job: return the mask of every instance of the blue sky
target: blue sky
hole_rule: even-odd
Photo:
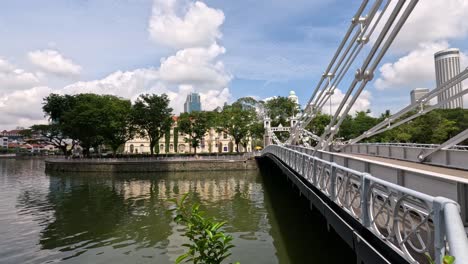
[[[254,96],[260,99],[278,95],[286,96],[290,90],[295,90],[302,104],[306,102],[334,52],[358,6],[358,1],[259,1],[205,1],[200,5],[193,1],[183,0],[56,0],[30,1],[3,1],[0,11],[0,99],[0,129],[33,124],[43,120],[40,104],[42,97],[50,92],[67,93],[89,92],[110,93],[133,99],[142,92],[169,93],[176,113],[181,110],[185,95],[192,90],[201,92],[206,110],[244,96]],[[387,109],[396,110],[409,102],[409,90],[418,87],[432,88],[434,83],[432,55],[434,51],[450,47],[459,47],[463,53],[468,49],[466,38],[468,34],[468,1],[456,0],[420,1],[399,38],[385,58],[374,79],[361,99],[359,109],[370,108],[376,115]],[[433,14],[427,10],[439,10],[441,14]],[[191,18],[186,17],[191,12]]]

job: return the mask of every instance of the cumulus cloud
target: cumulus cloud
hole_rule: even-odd
[[[81,66],[76,64],[71,60],[66,58],[56,50],[51,50],[40,50],[32,51],[28,53],[28,58],[32,64],[36,65],[41,69],[49,73],[62,76],[75,76],[80,74],[82,70]]]
[[[393,63],[386,63],[379,68],[380,76],[375,82],[375,87],[380,90],[405,87],[412,89],[415,87],[425,85],[428,81],[432,81],[435,85],[435,76],[434,53],[449,48],[449,43],[445,42],[431,43],[423,43],[418,46],[418,48],[410,52]]]
[[[408,91],[417,87],[426,87],[431,88],[435,87],[435,76],[434,53],[449,48],[451,40],[467,38],[468,34],[468,21],[465,16],[468,12],[468,0],[452,0],[448,1],[440,0],[435,0],[431,1],[420,1],[392,45],[392,52],[403,55],[392,62],[386,63],[381,66],[379,70],[380,74],[378,79],[374,83],[377,90],[401,89],[405,88]],[[466,55],[461,52],[461,66],[465,65],[463,61]]]
[[[150,36],[156,41],[175,47],[183,47],[173,55],[161,59],[159,68],[143,68],[125,72],[117,71],[99,80],[84,82],[77,82],[67,86],[60,90],[61,93],[75,94],[86,92],[91,92],[103,94],[113,94],[135,100],[139,95],[144,93],[167,94],[171,102],[170,106],[174,109],[175,114],[182,112],[186,97],[191,91],[200,93],[203,110],[211,110],[222,105],[229,100],[231,96],[228,85],[232,77],[226,70],[223,63],[219,57],[226,52],[225,48],[217,44],[216,40],[221,37],[220,27],[224,20],[224,15],[222,11],[213,9],[200,2],[189,3],[185,15],[178,17],[177,11],[183,9],[173,0],[156,0],[153,5],[153,14],[150,20],[149,27]]]
[[[468,21],[465,16],[468,12],[468,0],[433,0],[429,1],[419,1],[414,10],[403,27],[392,46],[392,50],[402,52],[407,52],[413,49],[423,42],[438,42],[450,39],[461,39],[468,36]],[[396,0],[392,4],[396,4]]]
[[[0,118],[0,124],[2,124],[2,128],[12,128],[19,126],[27,127],[33,124],[45,123],[44,115],[42,111],[42,98],[46,97],[50,93],[54,91],[50,88],[45,86],[38,86],[24,90],[18,90],[6,95],[0,96]]]
[[[225,49],[215,43],[207,48],[189,48],[179,51],[173,56],[161,60],[161,66],[159,72],[161,80],[169,83],[178,84],[189,84],[196,85],[198,90],[203,90],[213,88],[223,88],[228,84],[232,77],[226,71],[222,62],[218,60],[216,60],[218,56],[225,53]]]
[[[150,18],[148,31],[152,40],[158,43],[172,47],[179,48],[183,48],[203,46],[209,46],[222,36],[220,28],[224,21],[224,13],[220,10],[208,7],[205,3],[197,1],[189,4],[186,8],[186,12],[181,18],[177,13],[184,9],[177,5],[177,0],[155,0],[153,6],[151,20]]]
[[[67,94],[92,93],[103,94],[110,94],[134,100],[142,93],[167,94],[171,101],[170,106],[174,109],[173,113],[178,114],[183,111],[183,105],[187,95],[191,92],[199,92],[203,110],[212,110],[230,100],[231,96],[228,86],[232,77],[225,68],[220,56],[226,52],[225,48],[217,44],[216,40],[221,37],[220,27],[224,20],[224,15],[221,11],[213,9],[200,2],[195,2],[188,5],[186,14],[182,17],[177,16],[177,10],[183,10],[172,0],[156,0],[154,6],[149,28],[150,36],[154,39],[170,46],[183,48],[174,54],[161,59],[158,67],[141,68],[128,71],[116,71],[100,79],[76,82],[59,89],[53,89],[45,87],[36,87],[21,91],[16,91],[0,98],[0,111],[5,114],[0,117],[0,122],[8,127],[14,127],[19,124],[25,126],[44,121],[41,107],[42,99],[50,93]],[[28,56],[33,63],[49,73],[61,75],[78,75],[82,68],[53,50],[32,51]],[[10,72],[14,69],[0,59],[0,84],[1,82],[1,72],[6,71]]]
[[[28,72],[22,69],[16,67],[5,59],[0,58],[0,96],[5,93],[10,91],[21,90],[27,89],[39,84],[40,80],[39,75],[34,73]]]

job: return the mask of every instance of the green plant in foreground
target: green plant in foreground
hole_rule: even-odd
[[[455,262],[455,258],[454,256],[446,255],[442,258],[443,264],[454,264]],[[425,254],[430,264],[436,264],[434,260],[433,261],[432,257],[427,253]]]
[[[221,229],[225,222],[219,222],[215,221],[211,218],[205,218],[202,211],[199,210],[199,204],[195,204],[191,206],[186,202],[189,193],[186,193],[180,200],[174,199],[170,200],[175,203],[175,208],[170,211],[175,211],[176,215],[173,220],[178,224],[185,226],[185,231],[183,235],[189,239],[190,244],[183,244],[183,246],[188,248],[188,251],[177,258],[175,263],[180,263],[185,260],[185,262],[192,262],[195,264],[219,264],[232,254],[228,251],[235,246],[232,244],[233,236],[224,234]]]

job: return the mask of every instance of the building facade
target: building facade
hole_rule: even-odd
[[[210,128],[201,140],[200,145],[196,150],[196,153],[222,153],[237,152],[237,148],[234,139],[226,133],[222,132],[217,132],[214,128]],[[174,123],[170,130],[169,142],[165,143],[167,138],[164,134],[159,141],[158,144],[159,153],[162,154],[191,153],[195,153],[195,149],[193,149],[187,141],[189,137],[187,134],[181,133],[178,130],[176,117],[174,117]],[[125,143],[124,153],[133,154],[137,154],[142,153],[146,154],[150,153],[150,144],[148,138],[135,138]],[[241,145],[239,145],[239,152],[252,152],[252,142],[249,138],[246,149]],[[177,136],[173,133],[176,132]]]
[[[184,105],[184,112],[189,113],[193,112],[194,111],[201,111],[201,106],[200,95],[197,93],[190,93],[187,97],[185,102]]]
[[[437,52],[434,56],[435,62],[436,77],[437,87],[441,87],[444,83],[451,79],[460,73],[460,53],[458,49],[449,49]],[[443,92],[438,95],[438,101],[446,100],[448,98],[462,91],[462,83],[459,83]],[[441,106],[441,108],[448,109],[459,108],[463,108],[463,98],[459,97]]]
[[[424,96],[429,93],[429,89],[425,88],[416,88],[410,92],[411,102],[412,104],[416,102],[418,100]],[[428,105],[428,102],[427,103]]]

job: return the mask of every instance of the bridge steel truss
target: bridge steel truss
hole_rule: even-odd
[[[419,0],[400,0],[396,1],[384,0],[375,0],[371,6],[368,0],[364,0],[353,17],[349,28],[311,96],[300,119],[292,129],[291,137],[285,142],[289,144],[297,142],[302,132],[317,115],[346,76],[350,77],[348,72],[362,50],[366,51],[362,63],[355,73],[354,78],[349,85],[344,96],[330,122],[321,136],[316,149],[324,149],[328,147],[345,118],[366,86],[373,78],[374,72],[397,35]],[[377,35],[370,49],[365,49],[364,47],[376,31]],[[367,15],[362,14],[367,10]]]
[[[384,245],[406,260],[411,263],[427,262],[425,254],[429,254],[436,263],[442,263],[442,258],[446,255],[453,255],[456,259],[456,263],[468,263],[468,241],[457,203],[447,198],[430,196],[375,177],[367,173],[354,170],[300,151],[285,146],[270,145],[263,150],[262,156],[273,155],[302,178],[302,180],[310,184],[348,215],[377,238]],[[355,231],[350,235],[340,230],[339,234],[343,237],[355,236]]]

